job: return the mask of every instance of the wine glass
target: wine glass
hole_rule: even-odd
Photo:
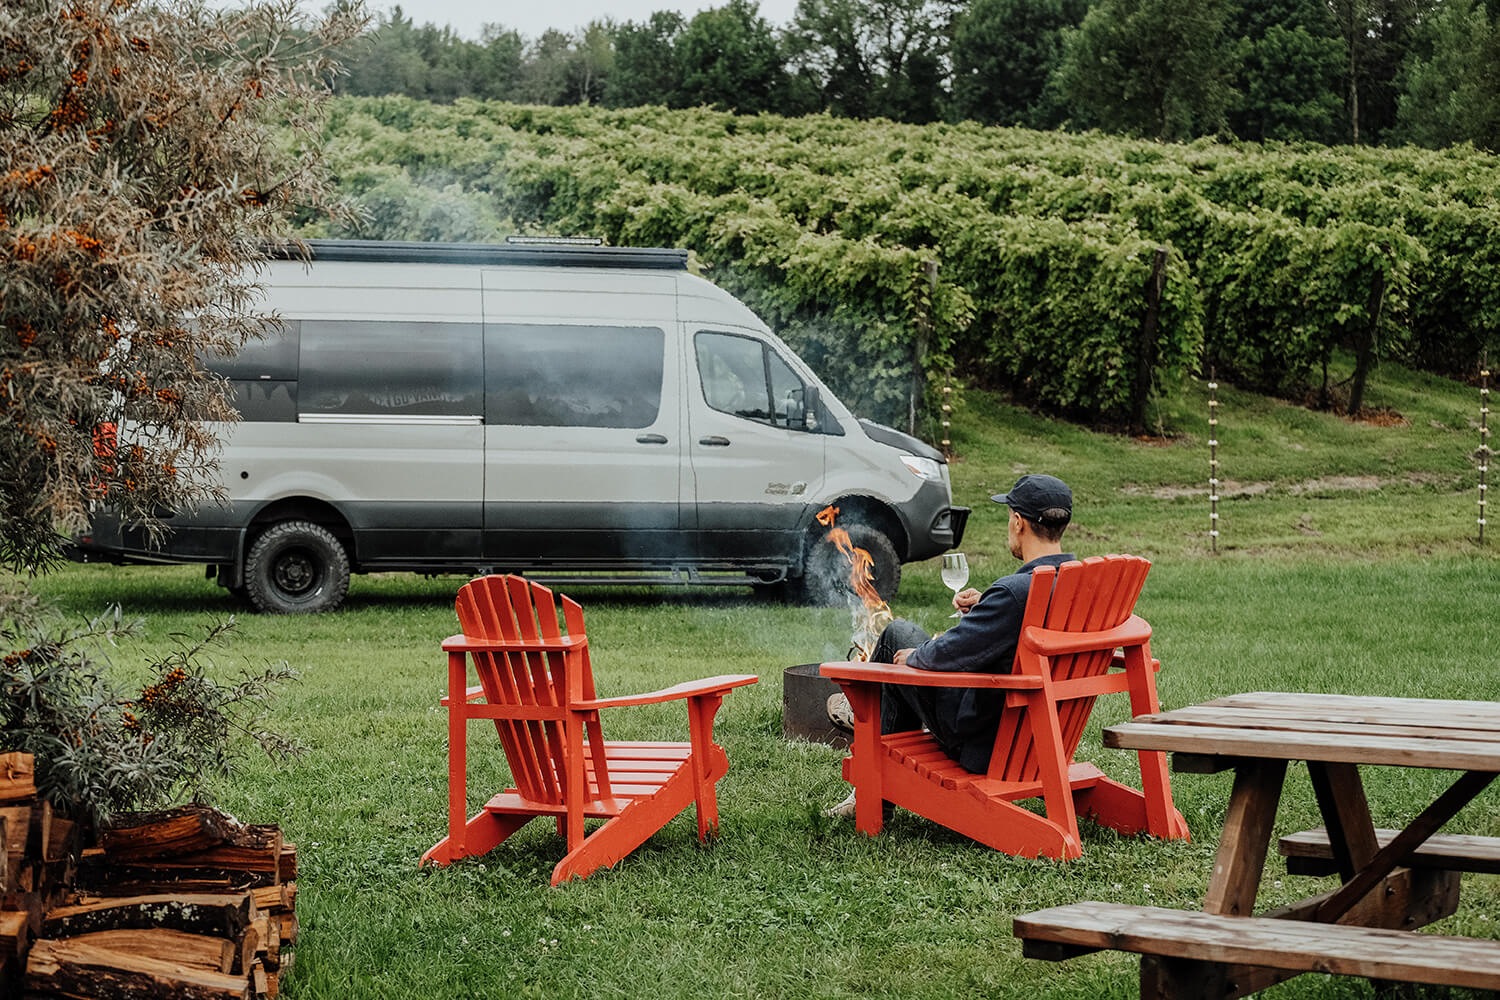
[[[957,594],[967,583],[969,579],[969,569],[966,557],[963,553],[955,552],[943,553],[941,574],[943,583]],[[948,617],[955,618],[961,617],[962,613],[957,611]]]

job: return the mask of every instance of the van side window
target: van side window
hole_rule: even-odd
[[[302,320],[299,401],[301,414],[413,416],[476,416],[482,413],[482,356],[478,325],[422,322],[386,322]]]
[[[503,425],[644,428],[656,423],[661,404],[664,369],[665,331],[656,328],[555,325],[495,324],[486,325],[486,423]]]
[[[244,422],[297,422],[297,388],[300,322],[294,319],[278,323],[263,321],[260,336],[246,342],[235,355],[225,356],[203,352],[198,358],[204,369],[228,379],[234,406]]]
[[[788,402],[798,413],[804,387],[803,382],[783,359],[767,345],[753,338],[717,332],[700,332],[695,337],[695,346],[705,402],[713,409],[740,417],[784,428],[804,429],[799,423],[794,425],[788,423]]]

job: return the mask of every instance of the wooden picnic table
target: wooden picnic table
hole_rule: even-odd
[[[1032,957],[1059,959],[1106,947],[1142,953],[1141,997],[1237,997],[1310,970],[1485,989],[1500,989],[1500,941],[1412,934],[1415,929],[1455,912],[1460,871],[1496,871],[1500,864],[1500,838],[1440,835],[1438,829],[1493,781],[1500,769],[1500,703],[1265,692],[1229,696],[1186,708],[1144,716],[1103,730],[1106,747],[1171,752],[1173,770],[1187,774],[1235,770],[1233,791],[1202,913],[1081,902],[1016,918],[1015,929]],[[1292,871],[1339,873],[1340,887],[1252,918],[1289,760],[1305,761],[1325,826],[1282,839]],[[1374,765],[1447,769],[1461,772],[1452,785],[1399,832],[1374,828],[1359,768]]]

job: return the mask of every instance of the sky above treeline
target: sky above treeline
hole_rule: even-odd
[[[699,11],[723,5],[723,0],[705,2],[670,0],[552,0],[542,3],[506,0],[496,3],[479,0],[411,0],[401,5],[404,14],[418,25],[429,23],[449,26],[461,37],[477,41],[485,23],[498,23],[507,29],[512,29],[533,40],[552,27],[569,34],[592,21],[609,17],[617,22],[644,21],[657,10],[675,10],[690,18]],[[786,27],[795,12],[796,0],[759,0],[760,15],[776,27]],[[387,14],[394,4],[381,0],[369,0],[369,10],[380,15]]]

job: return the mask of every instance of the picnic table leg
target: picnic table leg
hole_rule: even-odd
[[[1246,759],[1237,766],[1230,803],[1204,907],[1205,912],[1228,915],[1247,916],[1252,914],[1263,871],[1286,769],[1286,760]]]
[[[1329,839],[1335,862],[1343,882],[1347,882],[1374,857],[1379,848],[1358,767],[1348,763],[1308,761],[1309,775]]]
[[[1140,968],[1140,1000],[1204,1000],[1230,995],[1233,986],[1228,982],[1228,969],[1224,964],[1195,960],[1142,954]]]
[[[1423,843],[1465,805],[1494,780],[1496,773],[1467,771],[1388,844],[1382,848],[1347,882],[1318,908],[1317,919],[1323,922],[1336,922],[1393,870],[1412,851]]]

